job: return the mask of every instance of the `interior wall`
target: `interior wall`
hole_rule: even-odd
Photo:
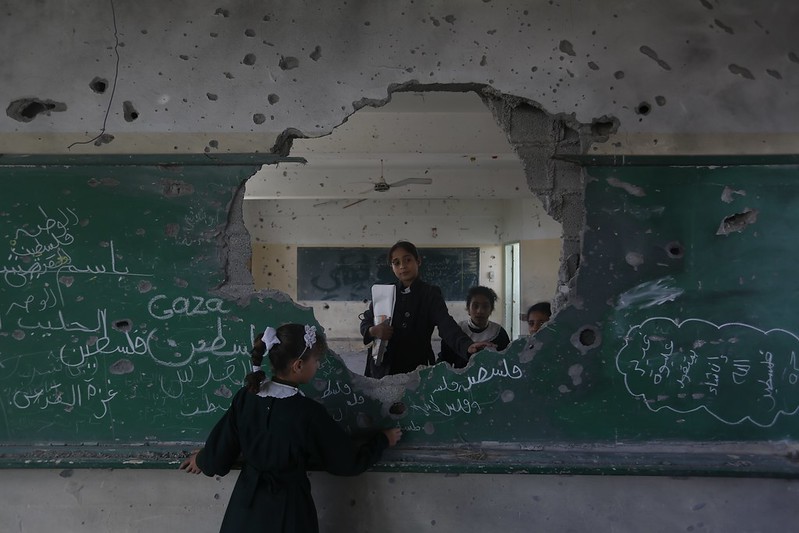
[[[751,153],[795,151],[799,95],[793,90],[799,77],[794,25],[799,7],[790,3],[754,5],[746,0],[640,4],[592,0],[576,6],[561,2],[514,0],[433,7],[405,0],[390,3],[351,2],[329,10],[314,2],[275,3],[157,2],[146,0],[135,4],[102,2],[80,7],[59,1],[47,0],[33,4],[18,2],[7,5],[0,42],[8,52],[0,61],[2,106],[10,111],[0,118],[0,137],[5,153],[199,153],[268,151],[287,127],[309,136],[325,135],[363,104],[386,99],[388,88],[412,82],[436,84],[484,84],[501,93],[532,100],[552,114],[568,116],[585,125],[602,117],[616,117],[620,124],[608,142],[592,148],[607,153]],[[39,98],[41,110],[26,117],[12,103]],[[107,80],[107,90],[98,93],[89,86],[95,77]]]
[[[246,200],[244,206],[244,220],[254,243],[290,244],[305,246],[338,246],[342,245],[389,246],[399,240],[408,240],[418,245],[442,246],[442,242],[460,246],[471,245],[493,245],[499,241],[504,228],[503,214],[506,208],[506,200],[419,199],[407,200],[370,200],[345,208],[349,202],[345,200],[314,207],[319,202],[312,200]]]
[[[313,308],[315,316],[330,338],[340,342],[360,339],[358,315],[368,307],[368,302],[360,301],[331,301],[297,300],[297,246],[284,244],[254,244],[252,260],[255,289],[275,289],[283,291],[299,304]],[[480,246],[480,262],[479,283],[491,288],[500,295],[503,281],[501,246]],[[456,321],[464,320],[469,317],[465,310],[465,295],[463,300],[446,302],[450,313]],[[492,315],[492,320],[501,323],[504,319],[504,310],[498,305]],[[554,284],[557,271],[557,255],[548,279]],[[441,247],[474,246],[470,244],[459,243],[445,243]],[[342,246],[348,244],[343,242],[336,244],[324,244],[331,246]],[[422,247],[430,243],[418,243]]]
[[[520,241],[521,269],[523,273],[521,277],[521,313],[524,314],[531,305],[541,301],[552,302],[557,284],[557,274],[560,263],[560,256],[563,242],[559,239],[541,239]],[[520,318],[520,331],[526,334],[527,330],[526,316]]]
[[[314,207],[314,200],[247,200],[244,204],[244,221],[250,232],[253,249],[252,270],[255,287],[282,290],[300,304],[313,308],[317,319],[331,338],[343,343],[360,338],[357,315],[365,309],[364,302],[313,301],[297,300],[297,246],[352,246],[355,241],[361,246],[386,247],[400,239],[408,239],[418,246],[455,247],[480,247],[480,268],[479,283],[495,290],[502,297],[504,284],[503,245],[509,235],[528,236],[529,240],[522,241],[522,306],[534,298],[550,300],[555,293],[561,248],[560,238],[544,238],[559,235],[560,226],[544,213],[539,201],[532,197],[524,200],[439,200],[367,201],[345,209],[341,201]],[[457,320],[467,319],[464,300],[448,302],[451,315]],[[504,307],[500,300],[491,319],[504,324]],[[340,345],[341,349],[349,351],[349,345]]]
[[[595,476],[383,473],[373,472],[349,479],[320,473],[311,473],[312,492],[318,512],[322,533],[382,533],[492,531],[527,533],[531,531],[586,533],[607,532],[739,532],[782,533],[792,530],[799,517],[795,503],[799,490],[798,481],[771,479]],[[0,493],[0,525],[3,531],[29,533],[56,531],[65,533],[93,531],[134,533],[217,532],[236,477],[236,471],[222,478],[187,475],[176,470],[4,470]]]

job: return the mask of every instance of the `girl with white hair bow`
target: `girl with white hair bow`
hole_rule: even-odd
[[[221,532],[318,532],[318,520],[306,471],[310,467],[319,468],[338,475],[356,475],[373,466],[385,448],[395,445],[401,436],[399,428],[377,431],[373,438],[356,449],[347,433],[332,419],[323,405],[304,396],[298,387],[313,380],[326,350],[325,338],[313,325],[286,324],[276,329],[269,327],[255,343],[251,355],[253,370],[246,378],[246,386],[236,394],[228,411],[212,430],[203,449],[196,451],[179,466],[189,473],[224,476],[242,456],[245,462],[230,499],[221,527]],[[266,354],[273,374],[269,380],[261,367]]]

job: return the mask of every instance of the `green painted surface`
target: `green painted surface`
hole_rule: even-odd
[[[284,320],[311,321],[311,313],[287,304],[253,302],[245,307],[212,291],[225,281],[220,251],[230,202],[240,185],[258,166],[187,167],[85,166],[3,168],[4,193],[0,202],[0,233],[3,247],[0,282],[0,441],[8,443],[135,443],[201,440],[211,424],[227,407],[249,365],[248,356],[255,330],[262,330],[262,321],[274,315],[263,312],[267,305]]]
[[[695,442],[795,440],[799,428],[798,343],[793,307],[799,284],[794,274],[796,253],[791,239],[785,238],[798,223],[797,167],[670,168],[593,168],[586,192],[587,224],[576,294],[580,307],[566,307],[535,339],[536,350],[524,351],[524,341],[516,341],[503,356],[483,352],[466,372],[457,375],[440,366],[422,373],[420,386],[404,396],[409,409],[402,423],[426,442],[556,442],[589,443]],[[759,211],[752,224],[726,234],[717,234],[723,220],[749,210]]]
[[[672,167],[660,166],[591,167],[586,188],[586,227],[579,277],[571,302],[533,339],[515,341],[505,353],[481,352],[468,368],[455,373],[442,365],[421,371],[416,379],[391,378],[362,388],[339,360],[329,357],[305,392],[325,404],[332,416],[356,433],[391,424],[405,428],[402,446],[388,456],[382,468],[417,471],[646,473],[797,476],[799,469],[793,447],[799,430],[798,343],[793,306],[798,290],[791,230],[799,224],[797,166]],[[71,446],[69,456],[80,465],[132,464],[167,465],[206,436],[248,369],[249,339],[267,323],[313,320],[311,311],[262,296],[227,301],[212,290],[224,281],[219,236],[233,192],[255,167],[148,168],[3,169],[7,192],[0,201],[4,253],[0,342],[3,464],[53,464],[61,442]],[[56,257],[45,274],[43,257],[22,257],[36,251]],[[122,319],[131,323],[128,333],[114,327]],[[99,444],[83,454],[79,443]],[[173,196],[163,193],[189,190],[193,193]],[[787,443],[789,452],[770,443]],[[736,445],[751,451],[736,455]]]

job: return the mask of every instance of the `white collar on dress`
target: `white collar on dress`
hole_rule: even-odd
[[[263,397],[286,398],[299,394],[303,396],[305,395],[296,387],[275,382],[270,380],[263,381],[257,396]]]

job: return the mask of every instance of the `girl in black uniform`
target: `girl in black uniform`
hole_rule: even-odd
[[[476,286],[469,289],[466,299],[466,309],[470,319],[459,322],[459,326],[474,342],[483,341],[491,343],[498,351],[504,350],[511,342],[505,329],[497,323],[489,320],[490,315],[494,311],[496,302],[498,298],[494,290],[484,286]],[[459,357],[446,343],[442,341],[439,361],[446,361],[456,368],[463,368],[467,362]]]
[[[365,345],[377,338],[388,341],[382,364],[378,366],[371,355],[367,356],[365,375],[378,378],[385,375],[411,372],[419,366],[434,364],[435,358],[431,343],[432,330],[437,327],[440,336],[465,363],[473,353],[491,344],[484,342],[473,342],[461,329],[450,315],[439,287],[427,284],[419,278],[419,269],[421,262],[417,248],[411,242],[399,241],[388,251],[388,260],[398,281],[396,285],[396,299],[391,320],[375,325],[372,305],[363,313],[360,328]]]
[[[228,411],[212,430],[203,449],[196,451],[179,466],[189,473],[224,476],[242,455],[245,462],[232,493],[221,527],[221,532],[318,532],[318,520],[306,471],[310,467],[321,468],[338,475],[357,475],[376,463],[385,448],[396,444],[402,434],[399,429],[384,430],[355,450],[350,438],[319,403],[304,396],[297,386],[307,383],[314,377],[326,348],[323,336],[315,332],[315,327],[296,324],[286,324],[277,329],[267,328],[262,338],[257,340],[252,351],[253,372],[247,376],[246,386],[236,394]],[[266,352],[274,372],[271,380],[266,380],[260,365]]]

